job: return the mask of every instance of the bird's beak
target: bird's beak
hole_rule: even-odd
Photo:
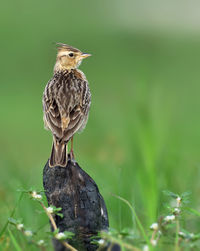
[[[86,58],[92,55],[87,53],[82,53],[81,56],[82,59]]]

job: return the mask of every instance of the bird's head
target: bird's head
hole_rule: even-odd
[[[71,46],[64,44],[58,43],[58,50],[56,62],[54,69],[54,71],[58,71],[69,70],[73,69],[78,68],[82,61],[84,59],[92,55],[90,54],[81,52],[81,51]]]

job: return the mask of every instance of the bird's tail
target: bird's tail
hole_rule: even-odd
[[[67,164],[67,143],[63,142],[59,142],[54,136],[53,141],[52,150],[50,159],[49,160],[49,166],[51,167],[60,166],[65,167]]]

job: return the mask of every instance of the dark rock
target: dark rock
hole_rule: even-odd
[[[53,205],[56,207],[61,207],[62,209],[63,218],[56,216],[55,219],[57,226],[61,232],[68,231],[75,233],[75,237],[71,240],[69,242],[72,246],[81,251],[88,250],[90,251],[97,250],[97,245],[91,243],[91,237],[96,235],[100,230],[107,230],[109,225],[108,220],[107,210],[103,199],[96,184],[93,180],[87,173],[83,171],[77,163],[69,159],[66,167],[62,167],[58,166],[54,167],[49,167],[48,162],[46,164],[43,171],[43,183],[47,200],[49,205]],[[54,239],[54,247],[56,251],[61,251],[66,250],[62,244],[58,241]]]

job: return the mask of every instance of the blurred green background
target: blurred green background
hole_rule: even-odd
[[[19,196],[18,188],[27,188],[31,187],[42,188],[42,170],[50,154],[52,137],[43,127],[42,96],[45,85],[52,76],[56,55],[55,42],[67,43],[93,55],[82,63],[81,68],[88,78],[92,94],[92,104],[89,120],[85,131],[75,137],[75,150],[76,158],[82,168],[96,181],[107,205],[111,227],[119,229],[132,226],[132,217],[128,208],[110,194],[116,194],[125,198],[133,204],[144,225],[147,226],[156,220],[165,199],[161,191],[168,189],[176,193],[192,191],[191,206],[200,210],[200,118],[199,114],[200,100],[200,38],[199,34],[200,20],[196,10],[198,5],[183,2],[179,7],[179,1],[169,1],[165,3],[157,1],[104,0],[100,1],[67,1],[11,0],[0,3],[0,70],[0,105],[1,109],[0,132],[0,164],[1,168],[0,181],[0,227],[3,227]],[[25,195],[17,209],[15,217],[24,219],[24,224],[34,230],[44,225],[41,232],[48,230],[48,219],[42,214],[36,214],[40,209],[37,203],[28,200]],[[190,220],[190,228],[200,232],[200,222]],[[23,237],[18,236],[25,250],[27,250]],[[13,250],[11,244],[6,250]]]

